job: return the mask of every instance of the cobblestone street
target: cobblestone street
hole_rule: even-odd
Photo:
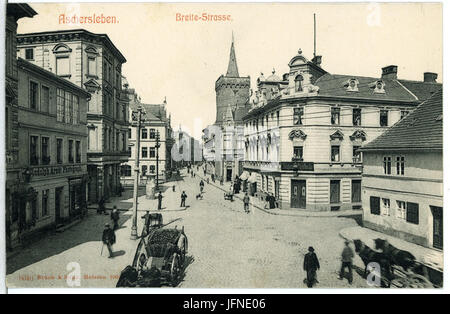
[[[334,217],[294,217],[271,215],[251,207],[251,214],[245,214],[240,199],[233,202],[224,200],[222,191],[211,185],[206,184],[204,198],[196,201],[199,180],[198,175],[196,178],[184,177],[184,181],[176,182],[176,193],[169,188],[164,194],[163,213],[165,223],[177,218],[183,218],[172,225],[184,226],[189,242],[189,254],[191,263],[187,266],[184,277],[179,286],[183,288],[305,288],[303,281],[306,275],[302,268],[303,264],[303,257],[309,245],[314,247],[322,267],[318,273],[318,288],[355,287],[368,287],[359,274],[354,273],[355,280],[351,287],[346,280],[339,280],[337,274],[340,264],[340,253],[343,247],[343,239],[338,235],[341,229],[358,225],[354,219]],[[76,262],[80,265],[81,275],[81,287],[114,287],[121,270],[132,262],[137,242],[129,239],[131,224],[131,211],[121,212],[121,228],[117,232],[117,243],[114,247],[117,256],[113,259],[106,258],[106,247],[101,257],[102,242],[100,241],[104,223],[109,220],[109,216],[97,215],[91,210],[88,218],[64,232],[51,235],[27,247],[8,261],[7,278],[9,287],[68,287],[64,276],[72,270],[67,268],[68,263]],[[181,190],[185,190],[188,195],[186,210],[173,211],[178,204]],[[360,257],[355,257],[355,264],[361,267]],[[142,228],[139,218],[138,231]]]

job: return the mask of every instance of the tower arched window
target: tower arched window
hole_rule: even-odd
[[[299,92],[303,91],[302,85],[303,77],[302,75],[297,75],[295,79],[295,91]]]

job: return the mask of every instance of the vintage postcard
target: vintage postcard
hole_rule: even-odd
[[[294,288],[301,289],[443,288],[443,3],[13,3],[5,5],[5,133],[4,204],[6,253],[6,286],[10,288]]]

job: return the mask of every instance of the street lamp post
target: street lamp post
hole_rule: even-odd
[[[156,135],[156,146],[155,144],[156,150],[156,189],[158,192],[159,188],[159,157],[160,139],[160,135],[159,130],[157,130]]]
[[[131,233],[131,239],[135,241],[138,237],[137,230],[137,221],[138,199],[139,173],[140,172],[139,168],[140,146],[141,128],[141,124],[145,119],[145,112],[142,106],[140,104],[135,112],[133,110],[133,124],[137,126],[136,138],[135,159],[135,164],[134,173],[135,175],[134,180],[133,203],[133,213]]]

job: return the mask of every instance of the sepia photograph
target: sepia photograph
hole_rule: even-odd
[[[175,288],[225,289],[299,289],[297,293],[325,289],[437,289],[444,289],[443,32],[443,2],[373,3],[249,3],[15,2],[4,3],[4,142],[3,195],[5,278],[7,290],[23,288],[164,288],[167,294]],[[184,309],[240,307],[239,303],[202,303],[199,298],[185,300]],[[242,307],[263,308],[265,300],[256,298]]]

